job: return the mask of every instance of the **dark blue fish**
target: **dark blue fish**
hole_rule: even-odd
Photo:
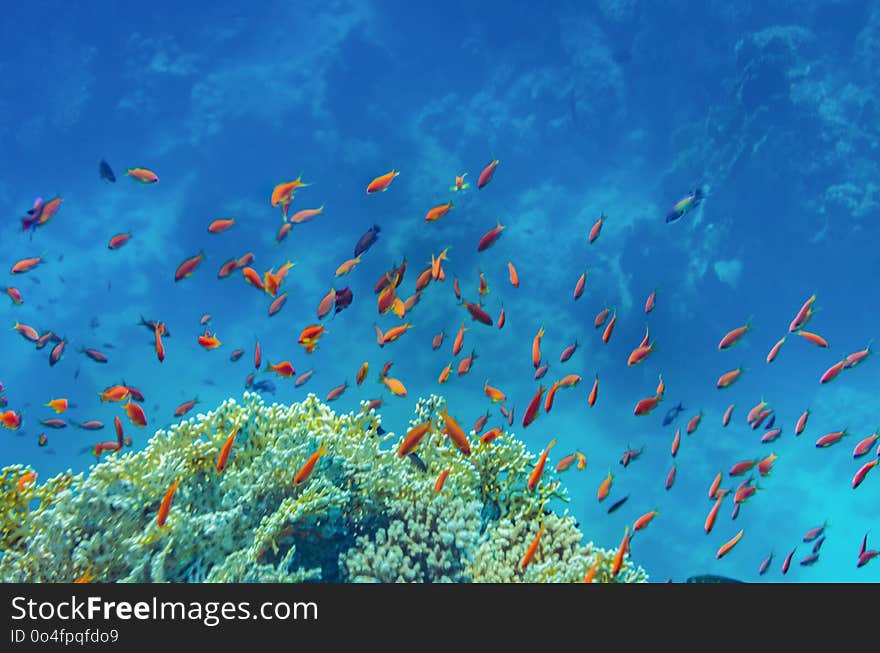
[[[824,535],[822,537],[815,541],[812,551],[813,554],[818,554],[821,547],[825,540],[826,539]]]
[[[111,183],[115,183],[116,179],[115,175],[109,165],[106,161],[102,159],[99,165],[99,170],[100,178]]]
[[[353,293],[349,287],[345,287],[336,291],[335,296],[335,313],[338,313],[349,306],[353,299]]]
[[[682,411],[686,410],[680,402],[678,405],[669,409],[664,417],[662,422],[663,426],[667,426],[673,422]]]
[[[609,514],[613,513],[621,507],[628,499],[629,495],[627,495],[610,506],[607,512]]]
[[[768,430],[772,428],[775,423],[775,413],[773,413],[765,426],[765,430]]]
[[[409,454],[409,459],[411,463],[423,473],[427,472],[427,467],[425,464],[417,454],[414,452]]]
[[[276,388],[275,384],[270,380],[262,380],[257,382],[253,382],[251,388],[256,391],[263,393],[263,392],[275,395]]]
[[[369,249],[377,240],[379,232],[381,231],[379,225],[374,225],[363,234],[357,242],[354,249],[354,256],[356,258]]]

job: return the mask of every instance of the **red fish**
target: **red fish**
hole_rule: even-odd
[[[477,182],[478,189],[481,189],[487,185],[492,179],[496,168],[499,163],[499,160],[495,159],[488,164],[481,172],[478,178],[478,184]]]
[[[668,492],[674,484],[676,476],[676,466],[673,464],[668,473],[666,479],[665,488]]]
[[[541,455],[529,477],[527,485],[527,490],[534,490],[537,486],[544,469],[549,451],[555,444],[557,440],[553,439],[544,450]]]
[[[453,207],[453,203],[451,201],[447,203],[435,206],[428,211],[425,217],[425,221],[430,222],[436,221],[445,216]]]
[[[125,174],[144,184],[153,184],[158,182],[159,180],[158,176],[151,170],[145,168],[135,167],[137,168],[128,169]]]
[[[732,330],[725,335],[719,343],[718,348],[720,350],[726,350],[738,343],[747,332],[751,330],[751,324],[750,320],[747,324]]]
[[[570,345],[564,349],[560,357],[560,362],[565,362],[569,360],[576,350],[578,346],[578,341]]]
[[[524,428],[528,427],[537,417],[540,411],[540,404],[545,388],[542,384],[534,395],[529,404],[523,418],[522,424]]]
[[[174,480],[163,497],[157,515],[157,524],[160,528],[165,524],[169,515],[174,495],[179,486],[178,480]]]
[[[721,546],[716,554],[716,559],[719,559],[726,555],[740,540],[744,533],[744,528],[732,538],[728,542]]]
[[[610,309],[606,307],[599,312],[596,316],[594,323],[594,327],[597,329],[604,325],[607,319],[610,312]]]
[[[607,344],[611,337],[614,327],[616,323],[616,310],[607,324],[602,337],[603,344]]]
[[[816,299],[816,295],[814,294],[805,302],[789,326],[789,332],[795,332],[805,326],[807,322],[814,312],[812,306]]]
[[[120,248],[123,246],[131,239],[132,235],[129,231],[125,233],[122,233],[112,236],[108,244],[108,249],[115,250]]]
[[[801,330],[795,331],[795,333],[811,343],[823,348],[827,348],[829,346],[827,341],[821,336],[817,334]]]
[[[634,411],[634,415],[639,416],[646,415],[655,409],[658,403],[663,400],[659,395],[642,399],[636,404]]]
[[[700,413],[693,417],[689,421],[687,425],[686,431],[688,435],[690,435],[697,430],[703,415],[702,410]]]
[[[594,379],[594,383],[588,397],[588,403],[591,408],[595,405],[597,398],[599,383],[599,378],[597,373]]]
[[[646,300],[644,310],[646,314],[650,313],[655,307],[657,291],[653,290],[649,295]]]
[[[579,278],[576,284],[573,294],[573,299],[578,300],[582,295],[585,287],[586,273],[587,272],[583,272]]]
[[[484,251],[492,246],[500,237],[503,231],[506,227],[499,222],[498,221],[497,225],[483,235],[480,239],[477,246],[477,251],[480,252]]]
[[[847,361],[844,357],[844,359],[836,363],[826,370],[820,378],[820,384],[824,384],[829,382],[836,378],[841,371],[847,367]]]
[[[181,417],[193,409],[196,404],[199,403],[198,398],[194,398],[196,399],[186,401],[182,403],[175,409],[174,414],[175,417]]]
[[[521,570],[524,571],[536,554],[540,541],[542,535],[544,531],[544,526],[542,522],[534,539],[527,549],[521,562],[520,565]]]
[[[773,362],[777,356],[779,352],[781,347],[785,341],[786,337],[783,337],[772,347],[766,358],[766,361],[768,364]]]
[[[20,274],[25,273],[33,269],[44,260],[40,257],[33,257],[22,259],[16,262],[11,269],[11,274]]]
[[[840,441],[844,437],[848,435],[846,428],[842,431],[834,432],[824,435],[817,440],[815,446],[818,448],[826,448]]]
[[[852,488],[855,489],[863,482],[868,472],[880,463],[880,458],[875,458],[875,459],[864,464],[855,474],[852,480]]]
[[[464,301],[463,303],[472,317],[472,319],[489,326],[493,326],[493,320],[489,314],[479,305]]]
[[[176,270],[174,280],[178,282],[183,279],[190,277],[205,258],[204,252],[200,252],[200,253],[183,261]]]
[[[135,425],[141,427],[146,427],[147,423],[146,415],[140,405],[129,400],[123,407],[130,421]]]
[[[880,437],[880,434],[873,433],[858,443],[854,449],[853,453],[853,457],[856,458],[866,455],[870,450]]]
[[[606,217],[603,212],[593,225],[590,230],[589,235],[589,243],[592,244],[600,235],[603,224]]]
[[[329,453],[329,451],[324,443],[322,443],[317,451],[310,456],[306,462],[300,469],[295,476],[294,481],[294,485],[297,486],[306,482],[313,472],[314,468],[320,457]]]
[[[218,234],[228,230],[235,224],[235,219],[217,219],[210,223],[208,227],[208,232],[215,234]]]
[[[739,377],[744,370],[743,366],[727,372],[720,376],[717,382],[717,388],[721,389],[726,388],[733,384]]]

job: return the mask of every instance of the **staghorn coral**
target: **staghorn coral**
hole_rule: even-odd
[[[85,476],[65,474],[19,492],[16,482],[27,470],[20,466],[6,467],[0,475],[0,500],[3,506],[0,581],[67,582],[84,576],[99,582],[561,582],[581,580],[598,554],[609,563],[600,565],[596,580],[610,580],[611,553],[580,544],[582,535],[570,516],[557,516],[548,506],[553,499],[567,500],[559,481],[550,471],[532,492],[525,487],[536,458],[510,432],[486,445],[470,434],[472,453],[466,458],[443,433],[442,397],[419,399],[411,426],[432,420],[434,426],[409,461],[396,455],[403,435],[379,430],[382,418],[364,404],[357,413],[337,414],[311,394],[301,403],[265,405],[258,394],[245,393],[242,404],[230,398],[213,411],[156,432],[144,450],[110,455]],[[175,479],[179,483],[167,521],[159,528],[156,517],[161,499]],[[546,528],[538,552],[524,573],[519,564],[540,523]],[[328,449],[306,482],[296,486],[294,476],[321,446]],[[231,456],[222,474],[215,467],[219,449],[234,430],[236,434]],[[645,582],[644,571],[627,563],[616,581]],[[450,472],[440,493],[433,486],[442,470]]]

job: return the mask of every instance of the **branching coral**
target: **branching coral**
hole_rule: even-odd
[[[0,580],[62,582],[85,576],[100,582],[482,582],[497,581],[556,582],[581,580],[597,555],[603,556],[596,580],[610,580],[608,569],[613,553],[579,545],[582,535],[569,516],[559,517],[548,508],[552,499],[567,499],[560,483],[549,470],[533,491],[526,486],[537,457],[510,433],[486,444],[470,433],[471,454],[465,457],[443,432],[442,397],[419,399],[410,427],[431,420],[433,426],[412,457],[397,456],[402,435],[380,430],[381,417],[364,404],[359,412],[338,415],[312,395],[296,405],[264,404],[258,395],[246,393],[242,404],[228,399],[216,410],[155,433],[144,450],[108,457],[85,476],[62,475],[37,486],[17,487],[25,469],[19,466],[5,468],[0,476],[3,552],[0,562]],[[540,548],[524,573],[519,564],[540,523],[545,526]],[[163,497],[175,480],[178,484],[166,522],[161,527],[156,520]],[[310,477],[297,485],[296,475],[322,446],[330,452],[318,458]],[[215,468],[221,446],[235,432],[232,454],[222,472]],[[645,581],[643,570],[626,565],[616,580]],[[440,492],[435,490],[436,477],[446,469],[449,474]]]

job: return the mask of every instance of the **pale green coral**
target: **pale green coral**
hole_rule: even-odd
[[[381,417],[364,404],[359,412],[338,415],[313,395],[293,405],[265,405],[257,394],[245,393],[242,404],[228,399],[217,409],[156,433],[143,451],[112,455],[93,467],[87,477],[65,474],[19,493],[16,484],[26,470],[18,466],[5,468],[0,477],[0,498],[3,502],[3,554],[0,560],[0,580],[66,582],[90,572],[99,582],[469,582],[565,582],[581,580],[598,553],[604,559],[596,580],[609,580],[611,553],[580,545],[582,535],[569,516],[558,517],[549,507],[553,499],[568,500],[557,478],[548,470],[534,491],[525,487],[537,457],[509,432],[487,445],[470,433],[472,455],[464,456],[441,431],[443,398],[420,399],[410,426],[432,420],[436,427],[424,438],[412,460],[396,455],[403,435],[379,430]],[[156,516],[163,496],[175,480],[179,482],[167,521],[160,528]],[[545,530],[535,558],[523,573],[519,562],[542,522]],[[308,459],[323,446],[330,454],[319,457],[310,478],[298,486],[293,479]],[[222,474],[215,469],[219,450],[233,431],[236,435],[229,460]],[[645,581],[644,571],[627,564],[616,580]],[[435,481],[442,470],[450,470],[444,486],[435,492]],[[39,508],[29,507],[33,497],[41,499]]]

